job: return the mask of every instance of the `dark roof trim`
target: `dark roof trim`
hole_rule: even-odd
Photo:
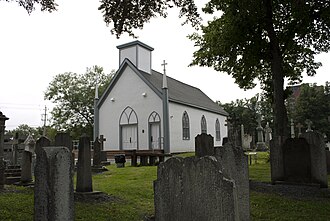
[[[151,82],[145,79],[145,78],[140,72],[132,63],[129,59],[125,58],[115,75],[113,79],[111,81],[109,85],[104,92],[98,102],[97,107],[100,108],[104,102],[114,86],[124,71],[127,66],[128,66],[146,83],[161,99],[162,97],[162,93],[159,92],[155,86],[150,83]]]
[[[117,46],[118,49],[121,49],[134,46],[136,45],[140,45],[140,46],[145,48],[151,51],[152,51],[155,49],[137,40],[132,42],[127,43]]]
[[[217,114],[224,116],[227,116],[225,117],[229,116],[229,114],[225,114],[219,111],[212,110],[207,108],[192,104],[181,101],[176,100],[174,99],[170,99],[169,97],[169,101],[174,103],[181,104],[187,106],[188,106],[198,109],[206,111]]]

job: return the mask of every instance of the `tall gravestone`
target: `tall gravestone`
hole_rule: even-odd
[[[239,220],[237,209],[237,195],[234,182],[225,177],[221,171],[221,167],[214,156],[205,156],[207,157],[172,158],[163,163],[158,166],[157,179],[154,183],[155,220],[160,221],[189,221],[212,220]]]
[[[32,182],[32,153],[28,151],[24,150],[23,153],[22,158],[21,169],[22,167],[21,176],[21,184],[28,183]]]
[[[22,184],[26,184],[32,182],[32,168],[33,159],[32,161],[33,154],[35,153],[35,141],[31,135],[30,134],[24,142],[25,148],[22,155],[21,169],[22,167],[21,176],[21,182]]]
[[[74,204],[73,185],[71,156],[71,152],[65,147],[40,147],[39,145],[37,152],[37,159],[35,175],[34,204],[34,221],[70,221],[74,220]]]
[[[201,133],[203,134],[200,134],[195,137],[195,155],[198,157],[206,156],[210,156],[214,155],[214,142],[213,137],[209,134]]]
[[[98,167],[101,166],[101,143],[100,143],[98,138],[96,138],[94,142],[93,155],[93,165],[94,167]]]
[[[244,221],[250,221],[250,209],[249,186],[249,179],[248,162],[248,158],[244,153],[242,148],[234,145],[230,142],[223,146],[215,148],[215,156],[217,160],[221,166],[222,170],[224,176],[234,181],[235,183],[237,194],[237,201],[239,217],[239,220]]]
[[[91,159],[90,143],[90,139],[86,135],[82,135],[79,140],[78,151],[78,156],[77,173],[76,192],[93,192],[92,183]]]

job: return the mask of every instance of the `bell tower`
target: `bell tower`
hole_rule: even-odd
[[[151,47],[137,40],[137,41],[130,42],[116,47],[119,49],[119,67],[126,58],[130,60],[138,69],[147,73],[151,74],[152,62],[152,51],[155,49]]]

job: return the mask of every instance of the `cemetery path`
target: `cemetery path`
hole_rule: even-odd
[[[266,193],[274,194],[290,198],[301,200],[330,200],[330,189],[328,188],[320,188],[312,186],[302,185],[288,185],[280,184],[272,185],[271,183],[252,181],[250,181],[250,190],[252,191]]]

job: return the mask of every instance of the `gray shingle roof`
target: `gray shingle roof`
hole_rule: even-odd
[[[167,76],[168,91],[169,97],[169,101],[178,103],[194,107],[227,116],[228,114],[224,109],[214,102],[198,88],[186,84]],[[151,75],[142,71],[140,71],[144,78],[150,82],[161,94],[162,92],[162,84],[163,74],[153,70]]]

